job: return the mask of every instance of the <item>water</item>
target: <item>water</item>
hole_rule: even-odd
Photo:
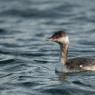
[[[95,95],[95,72],[83,72],[65,75],[57,75],[55,72],[55,67],[56,63],[59,64],[59,60],[58,56],[59,52],[59,48],[57,45],[46,40],[49,36],[53,34],[54,31],[61,30],[66,30],[69,36],[70,36],[69,57],[70,58],[78,56],[95,56],[95,4],[95,0],[0,0],[0,95]]]

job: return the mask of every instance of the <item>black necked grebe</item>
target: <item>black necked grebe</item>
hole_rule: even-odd
[[[80,57],[69,59],[67,57],[68,51],[69,39],[66,33],[67,32],[61,31],[59,31],[57,32],[50,37],[49,40],[50,40],[59,44],[61,52],[61,64],[62,62],[61,69],[63,65],[63,67],[64,67],[62,71],[65,71],[66,69],[66,72],[71,71],[78,71],[76,70],[81,71],[87,70],[94,71],[95,71],[95,59],[94,58],[86,57]]]

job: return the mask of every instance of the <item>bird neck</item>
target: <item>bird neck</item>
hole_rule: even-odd
[[[65,45],[61,44],[60,45],[60,50],[61,62],[62,64],[66,64],[67,60],[68,48],[68,44],[63,44]]]

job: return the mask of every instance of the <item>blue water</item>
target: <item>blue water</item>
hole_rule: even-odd
[[[70,39],[69,54],[69,58],[75,57],[78,56],[94,56],[95,58],[95,0],[0,0],[0,95],[95,95],[95,72],[83,72],[65,75],[58,75],[55,73],[55,69],[56,63],[60,65],[59,58],[59,49],[58,45],[55,44],[48,41],[47,40],[48,37],[52,35],[55,31],[59,30],[63,30],[67,31],[68,34]]]

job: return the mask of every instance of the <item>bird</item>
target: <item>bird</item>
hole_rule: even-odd
[[[64,31],[59,31],[55,32],[52,36],[48,38],[49,40],[57,43],[58,45],[59,43],[60,49],[60,61],[61,65],[59,67],[58,65],[56,71],[59,72],[75,72],[79,71],[77,72],[82,71],[95,71],[95,58],[85,57],[76,57],[69,59],[68,56],[68,52],[69,42],[69,38],[66,32]],[[60,67],[62,68],[59,68]]]

